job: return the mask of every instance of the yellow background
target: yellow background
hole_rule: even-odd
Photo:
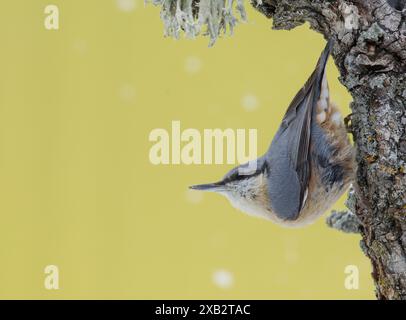
[[[265,152],[286,107],[310,74],[325,43],[321,36],[305,26],[288,32],[271,30],[271,22],[248,6],[249,23],[239,25],[234,36],[221,38],[213,48],[207,48],[208,38],[178,41],[164,37],[158,8],[137,0],[135,9],[128,12],[119,10],[116,0],[52,0],[60,8],[60,31],[49,31],[44,28],[44,7],[51,2],[39,0],[2,0],[0,6],[0,277],[0,298],[233,298],[254,299],[316,298],[339,299],[374,298],[370,265],[359,249],[359,236],[342,234],[325,226],[324,218],[306,229],[284,229],[269,222],[244,215],[231,207],[226,199],[214,194],[199,195],[187,189],[188,185],[216,180],[233,167],[228,165],[154,166],[149,161],[149,134],[155,127],[170,130],[172,120],[180,120],[182,128],[258,128],[258,153]],[[338,72],[330,60],[328,70],[332,96],[347,115],[350,96],[337,80]],[[44,288],[44,267],[53,264],[60,269],[60,290],[50,292]],[[357,265],[360,271],[360,289],[349,291],[344,286],[346,265]],[[212,279],[217,270],[226,270],[234,278],[230,288],[219,288]],[[257,97],[257,108],[246,112],[241,102],[246,95]],[[187,70],[188,61],[195,61],[195,73]],[[343,208],[342,200],[335,208]]]

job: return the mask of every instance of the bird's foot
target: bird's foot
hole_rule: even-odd
[[[354,134],[352,123],[352,119],[353,113],[352,113],[348,115],[344,118],[344,122],[347,132],[352,134],[353,136]]]

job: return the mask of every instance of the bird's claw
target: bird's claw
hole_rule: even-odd
[[[348,115],[344,118],[344,122],[347,132],[353,134],[354,134],[353,129],[352,123],[352,119],[353,113],[352,113]]]

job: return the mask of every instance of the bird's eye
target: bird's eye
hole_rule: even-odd
[[[239,174],[238,169],[234,169],[232,170],[228,173],[226,174],[224,178],[224,182],[228,182],[240,179],[240,175]]]

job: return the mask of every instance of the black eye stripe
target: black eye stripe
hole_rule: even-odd
[[[237,173],[234,174],[224,179],[224,181],[225,183],[235,181],[241,180],[248,177],[247,175],[239,175],[238,171]]]

